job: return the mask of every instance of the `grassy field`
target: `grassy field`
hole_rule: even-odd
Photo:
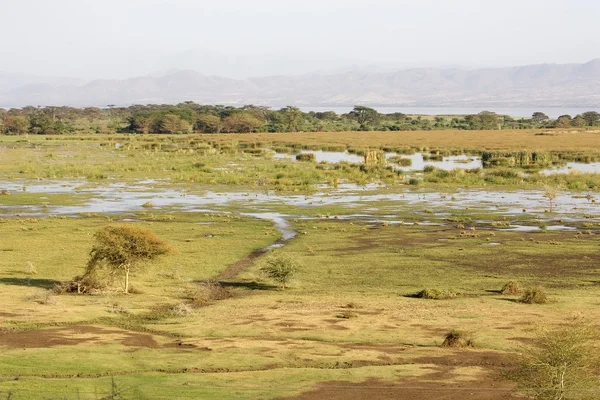
[[[124,137],[2,139],[0,150],[0,190],[11,185],[10,194],[0,195],[0,350],[0,399],[101,399],[118,394],[127,399],[456,399],[471,398],[495,400],[524,398],[526,392],[507,377],[541,328],[561,327],[578,317],[594,323],[600,319],[600,221],[594,203],[597,189],[587,183],[600,181],[596,174],[571,174],[531,178],[514,168],[507,176],[478,174],[431,171],[419,175],[420,185],[409,184],[403,175],[357,167],[335,169],[335,165],[274,160],[260,149],[295,144],[307,147],[409,147],[451,149],[570,152],[596,157],[600,135],[594,132],[560,132],[548,137],[526,132],[442,132],[255,135],[231,135]],[[148,229],[171,244],[175,252],[137,270],[132,277],[132,294],[124,295],[122,276],[116,275],[107,289],[92,294],[56,293],[53,288],[83,273],[96,231],[111,224],[128,224]],[[512,214],[492,202],[471,209],[452,206],[457,188],[497,191],[498,198],[509,190],[539,188],[550,183],[566,187],[582,182],[589,197],[588,211],[565,215],[543,209]],[[143,192],[159,200],[166,190],[176,190],[176,196],[205,196],[207,191],[245,193],[234,201],[211,206],[211,213],[173,206],[142,207],[143,198],[128,212],[55,214],[56,206],[75,206],[115,198],[124,189]],[[273,189],[306,191],[325,190],[322,199],[335,195],[336,185],[347,182],[380,182],[369,194],[387,194],[415,190],[424,201],[415,203],[386,199],[317,204],[254,201],[253,196]],[[302,266],[284,291],[260,271],[268,257],[289,256]],[[519,294],[504,295],[501,288],[510,281],[517,281],[525,288],[542,287],[550,301],[545,304],[523,304]],[[280,230],[270,221],[242,214],[246,212],[283,214],[297,236],[282,244]],[[446,333],[458,329],[473,338],[473,348],[442,348]],[[29,192],[28,186],[50,184],[72,184],[75,189],[59,193]],[[542,228],[535,231],[509,231],[510,223]],[[417,292],[440,293],[440,299],[418,298]],[[444,195],[442,199],[425,198],[433,189]],[[111,187],[115,188],[97,193],[84,189]],[[283,245],[267,252],[260,250],[276,243]],[[567,231],[546,229],[565,224]]]

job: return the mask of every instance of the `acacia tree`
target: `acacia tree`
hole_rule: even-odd
[[[571,400],[598,399],[600,394],[599,386],[600,382],[597,371],[600,366],[597,343],[598,336],[594,328],[579,321],[572,321],[569,325],[553,330],[542,331],[534,340],[532,347],[525,349],[520,367],[515,378],[528,393],[530,398],[539,399],[564,400]]]
[[[159,256],[170,253],[172,249],[166,242],[159,238],[152,232],[141,228],[124,225],[117,226],[108,226],[100,230],[94,235],[95,243],[90,253],[90,258],[87,265],[88,271],[105,266],[115,272],[122,272],[125,276],[125,293],[129,293],[129,278],[130,274],[134,269],[138,268],[143,261],[149,261],[153,260]]]
[[[541,112],[534,112],[532,116],[532,121],[537,122],[544,122],[549,120],[549,118],[545,113]]]

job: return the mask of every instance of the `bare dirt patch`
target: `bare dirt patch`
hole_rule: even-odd
[[[514,388],[511,384],[497,381],[490,378],[484,378],[474,381],[451,384],[442,384],[416,378],[407,378],[395,383],[386,382],[375,379],[370,379],[361,383],[352,383],[340,381],[327,382],[319,385],[314,389],[295,397],[286,398],[290,400],[390,400],[461,400],[466,399],[489,400],[504,400],[519,399]]]
[[[142,347],[146,347],[153,348],[158,346],[152,335],[127,331],[118,329],[110,329],[94,326],[75,326],[47,329],[16,332],[0,332],[0,346],[12,348],[47,348],[57,346],[71,346],[83,343],[102,343],[110,341],[116,341],[125,346]]]

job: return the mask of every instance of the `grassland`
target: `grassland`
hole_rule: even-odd
[[[494,168],[478,174],[433,171],[419,175],[420,185],[410,185],[404,175],[385,170],[274,160],[265,149],[281,146],[293,151],[297,146],[311,148],[425,148],[443,151],[543,151],[597,157],[598,132],[560,132],[542,137],[539,131],[491,132],[450,132],[164,136],[117,136],[5,139],[0,146],[0,189],[11,184],[10,195],[0,195],[0,287],[0,396],[15,399],[95,399],[109,396],[113,382],[125,399],[333,399],[438,398],[518,399],[524,393],[505,377],[523,348],[529,344],[539,328],[559,326],[573,316],[598,321],[600,220],[594,206],[596,174],[573,174],[531,178],[521,169]],[[108,289],[94,294],[54,293],[52,288],[82,274],[96,230],[113,223],[137,224],[171,243],[177,252],[137,271],[132,278],[133,294],[123,295],[118,275]],[[587,215],[525,210],[513,215],[501,207],[461,208],[451,205],[457,188],[491,191],[539,188],[551,183],[591,193]],[[56,206],[77,206],[93,200],[117,199],[120,186],[160,198],[167,189],[202,198],[206,190],[246,192],[247,197],[212,206],[212,213],[172,206],[141,207],[141,198],[130,211],[57,215]],[[275,189],[308,193],[325,189],[324,199],[342,182],[381,183],[368,193],[384,196],[374,201],[359,197],[350,203],[298,204],[253,201],[253,195]],[[302,264],[289,289],[281,290],[260,272],[266,256],[286,255]],[[543,287],[551,301],[547,304],[522,304],[518,295],[503,295],[501,289],[508,281],[518,281],[525,287]],[[266,253],[259,250],[278,242],[282,234],[272,222],[244,215],[248,212],[281,213],[299,235]],[[441,348],[445,334],[455,329],[472,334],[476,347],[467,349]],[[444,199],[409,203],[384,197],[407,190],[422,196],[436,190]],[[63,193],[31,193],[26,186],[56,181],[76,187]],[[222,295],[197,302],[197,297],[211,280],[218,279]],[[426,288],[448,294],[445,299],[433,300],[413,296]],[[515,223],[545,228],[533,232],[505,230]],[[568,224],[569,231],[546,230],[546,225]],[[497,181],[486,180],[486,173],[496,173]]]

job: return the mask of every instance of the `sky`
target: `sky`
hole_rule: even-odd
[[[194,69],[203,73],[241,78],[247,75],[293,74],[357,66],[367,68],[456,67],[466,68],[511,66],[544,63],[581,63],[600,57],[600,1],[596,0],[51,0],[0,0],[0,36],[3,40],[0,55],[0,72],[84,78],[121,78],[150,74],[169,69]]]

